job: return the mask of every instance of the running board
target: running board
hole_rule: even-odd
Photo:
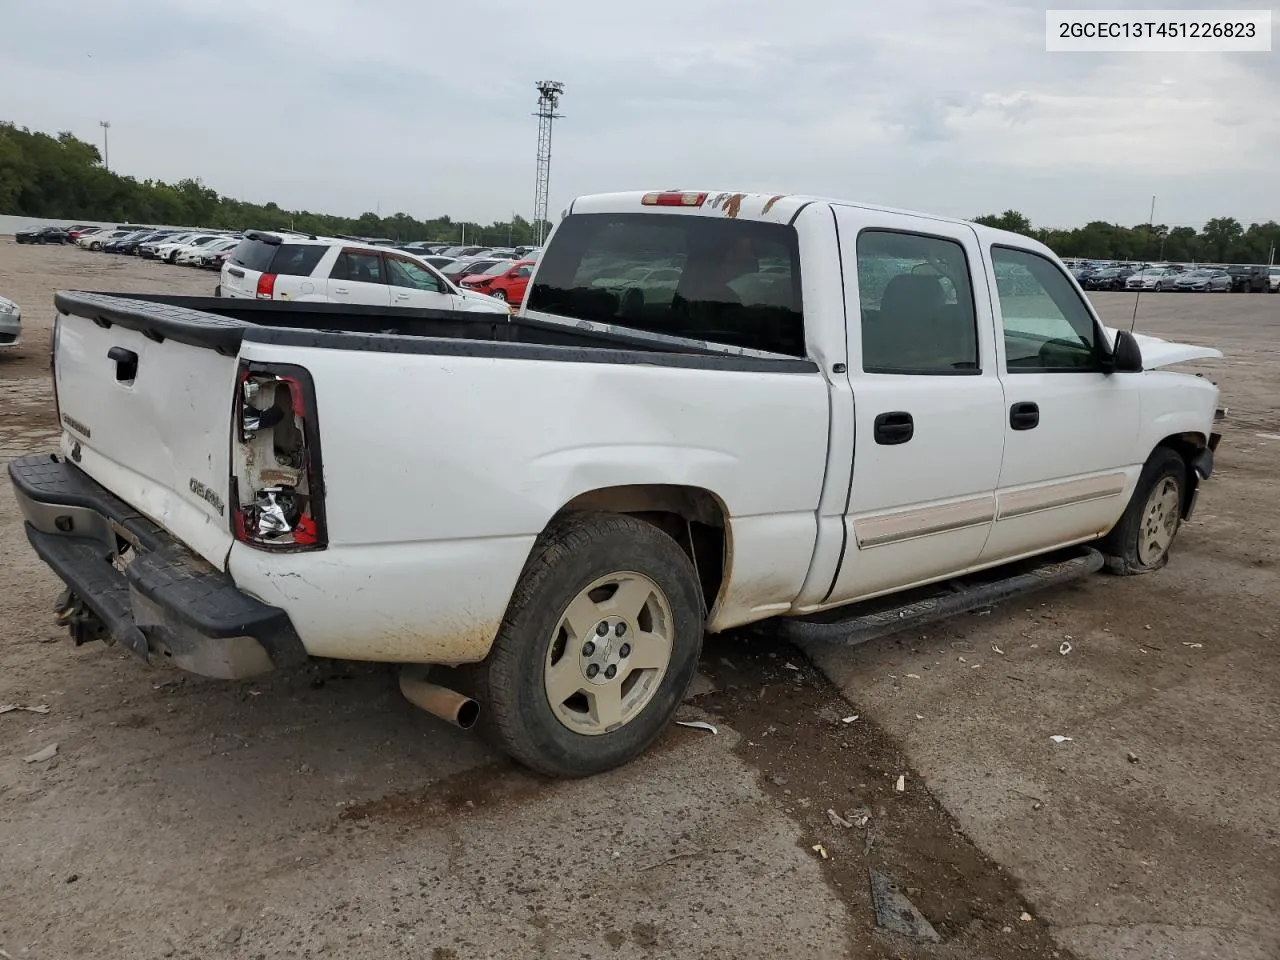
[[[1091,547],[1078,547],[1070,550],[944,582],[807,616],[767,621],[760,626],[793,642],[822,642],[854,646],[906,629],[919,626],[1046,588],[1060,585],[1097,572],[1104,566],[1104,555]]]

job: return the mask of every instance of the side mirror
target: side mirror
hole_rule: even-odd
[[[1116,335],[1112,356],[1112,371],[1118,373],[1138,373],[1143,371],[1143,362],[1140,347],[1135,337],[1129,331],[1119,330]]]

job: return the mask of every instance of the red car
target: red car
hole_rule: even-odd
[[[465,288],[488,294],[513,306],[519,306],[523,300],[535,260],[530,260],[497,263],[484,273],[470,275],[463,278],[460,284]]]

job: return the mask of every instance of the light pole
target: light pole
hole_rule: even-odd
[[[543,232],[548,213],[552,128],[553,120],[562,117],[557,111],[564,84],[557,81],[540,81],[535,85],[539,92],[537,116],[538,120],[537,167],[534,212],[534,221],[536,241],[540,247],[544,238]]]
[[[108,172],[110,171],[109,158],[108,131],[111,125],[110,121],[103,120],[99,122],[103,130],[104,144],[104,167]]]

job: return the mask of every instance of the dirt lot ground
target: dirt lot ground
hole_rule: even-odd
[[[254,683],[218,683],[150,667],[101,644],[75,648],[53,625],[50,607],[59,585],[28,549],[8,484],[0,481],[0,703],[50,707],[0,715],[0,957],[433,957],[625,957],[1272,958],[1280,954],[1280,674],[1276,652],[1280,510],[1273,493],[1280,460],[1280,296],[1144,295],[1138,330],[1222,346],[1228,359],[1201,367],[1221,382],[1231,411],[1218,469],[1167,570],[1145,579],[1098,578],[861,648],[793,649],[768,636],[712,640],[685,716],[717,722],[718,736],[677,726],[639,763],[588,782],[548,783],[522,773],[477,741],[407,706],[384,668],[322,661]],[[55,288],[209,293],[212,274],[73,250],[19,247],[0,239],[0,291],[24,307],[25,345],[0,354],[0,461],[51,445],[55,430],[45,369]],[[936,927],[944,943],[925,947],[876,931],[866,870],[888,873]],[[1111,322],[1128,322],[1133,298],[1109,293],[1096,301]],[[833,826],[826,809],[871,815],[866,828]],[[22,758],[56,742],[56,758],[28,764]]]

